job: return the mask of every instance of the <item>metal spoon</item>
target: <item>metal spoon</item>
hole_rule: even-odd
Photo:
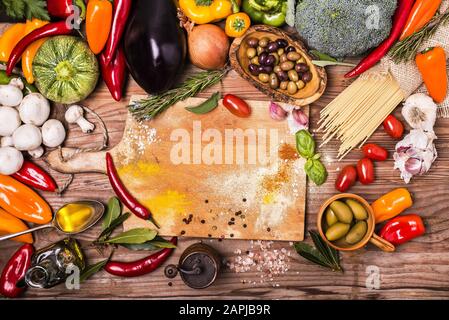
[[[96,224],[103,214],[105,210],[104,206],[101,202],[93,200],[80,200],[82,201],[77,201],[66,204],[59,209],[54,216],[52,222],[45,225],[42,225],[16,233],[0,237],[0,241],[6,240],[25,234],[39,230],[49,228],[55,228],[61,232],[67,235],[71,235],[76,234],[83,232],[91,227]],[[85,223],[83,227],[77,230],[70,232],[64,231],[58,222],[58,214],[60,210],[71,204],[76,204],[90,206],[94,209],[94,212],[89,219],[89,221]]]

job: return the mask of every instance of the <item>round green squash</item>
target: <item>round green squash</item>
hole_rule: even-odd
[[[64,104],[70,104],[78,102],[90,95],[95,88],[99,77],[99,68],[97,59],[86,43],[79,38],[71,36],[56,36],[47,40],[39,49],[33,61],[33,75],[35,79],[35,84],[39,91],[48,99],[52,101]]]

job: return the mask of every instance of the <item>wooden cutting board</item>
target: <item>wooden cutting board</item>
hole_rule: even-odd
[[[192,98],[172,106],[156,119],[139,123],[128,114],[124,135],[121,142],[110,150],[122,180],[130,192],[153,212],[154,217],[161,226],[160,234],[166,236],[181,235],[189,237],[201,237],[298,241],[303,240],[306,191],[306,176],[303,168],[304,160],[297,157],[295,149],[295,138],[289,129],[287,121],[274,121],[269,115],[267,101],[247,101],[252,109],[252,115],[248,118],[237,118],[221,105],[206,115],[196,115],[186,111],[185,107],[200,104],[204,99]],[[65,173],[88,172],[105,172],[105,152],[80,153],[72,157],[75,149],[63,148],[62,153],[69,161],[61,161],[58,151],[51,152],[46,159],[53,169]],[[125,229],[152,226],[148,222],[133,216],[125,223]],[[135,96],[130,100],[137,100],[143,97]],[[309,107],[303,107],[307,114]]]

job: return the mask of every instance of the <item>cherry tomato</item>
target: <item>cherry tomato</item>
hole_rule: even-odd
[[[247,103],[240,98],[236,96],[231,94],[228,94],[224,96],[223,101],[223,105],[233,114],[238,117],[240,117],[244,118],[249,117],[251,113],[251,109]]]
[[[404,131],[404,127],[401,121],[400,121],[394,116],[390,114],[384,121],[383,124],[384,129],[387,133],[389,135],[393,138],[396,139],[400,139],[402,136]]]
[[[370,143],[372,144],[367,144],[362,147],[362,151],[365,157],[366,157],[373,160],[382,161],[386,160],[388,157],[388,152],[385,148],[381,147],[376,144]]]
[[[337,178],[335,183],[335,187],[338,191],[343,192],[347,191],[347,190],[355,184],[357,177],[357,173],[356,168],[352,165],[347,165],[342,169]]]
[[[369,184],[373,182],[374,182],[375,177],[374,176],[374,166],[372,160],[368,158],[363,158],[358,161],[357,166],[357,172],[359,180],[362,184]]]

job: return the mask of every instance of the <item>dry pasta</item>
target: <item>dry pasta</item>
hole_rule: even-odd
[[[338,154],[339,160],[348,154],[353,148],[362,146],[374,132],[383,121],[395,108],[404,98],[404,94],[395,79],[390,74],[384,77],[360,77],[356,80],[340,94],[328,105],[320,113],[319,129],[325,133],[323,137],[323,145],[335,138],[341,141]]]

